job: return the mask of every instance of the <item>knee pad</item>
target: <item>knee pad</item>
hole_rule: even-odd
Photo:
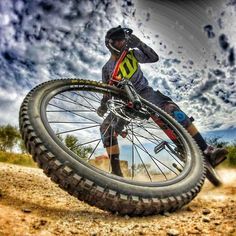
[[[180,123],[184,122],[187,118],[186,114],[180,110],[177,110],[173,111],[173,117]]]
[[[187,127],[191,125],[191,121],[189,117],[181,110],[180,109],[176,104],[172,103],[169,103],[164,106],[164,110],[176,120],[184,127],[186,128]]]

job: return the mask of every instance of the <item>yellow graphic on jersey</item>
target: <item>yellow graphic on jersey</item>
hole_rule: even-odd
[[[126,56],[121,63],[119,67],[119,69],[118,76],[122,76],[121,77],[126,79],[130,79],[137,70],[138,68],[138,62],[134,55],[133,50],[130,50],[127,54]]]

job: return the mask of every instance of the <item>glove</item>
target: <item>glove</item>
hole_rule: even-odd
[[[105,116],[104,115],[107,111],[107,107],[105,106],[100,106],[99,108],[98,106],[97,113],[97,114],[101,117]]]
[[[128,46],[131,48],[135,48],[139,46],[141,42],[141,41],[138,37],[133,34],[131,34],[128,42]]]

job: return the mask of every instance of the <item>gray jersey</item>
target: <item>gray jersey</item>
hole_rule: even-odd
[[[152,49],[142,42],[140,42],[140,44],[137,49],[131,49],[123,60],[121,64],[120,65],[118,74],[121,78],[130,79],[136,91],[139,92],[147,87],[148,87],[148,82],[143,73],[140,67],[139,63],[149,63],[158,61],[159,58],[157,54]],[[103,66],[102,71],[102,80],[104,83],[108,83],[111,77],[111,76],[116,64],[116,61],[115,61],[110,58],[107,63]]]

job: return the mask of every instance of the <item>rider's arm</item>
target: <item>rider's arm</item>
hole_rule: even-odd
[[[102,82],[108,84],[109,82],[109,74],[106,67],[104,66],[102,69]],[[106,94],[104,94],[102,99],[101,100],[101,110],[102,108],[105,112],[106,108],[107,110],[106,103],[109,98]]]
[[[108,71],[106,66],[107,65],[103,66],[102,71],[102,82],[106,84],[110,83],[109,82],[109,71]]]
[[[150,47],[141,41],[137,47],[139,49],[134,49],[134,55],[138,61],[138,62],[142,63],[146,63],[157,62],[159,59],[159,57],[155,51]]]

